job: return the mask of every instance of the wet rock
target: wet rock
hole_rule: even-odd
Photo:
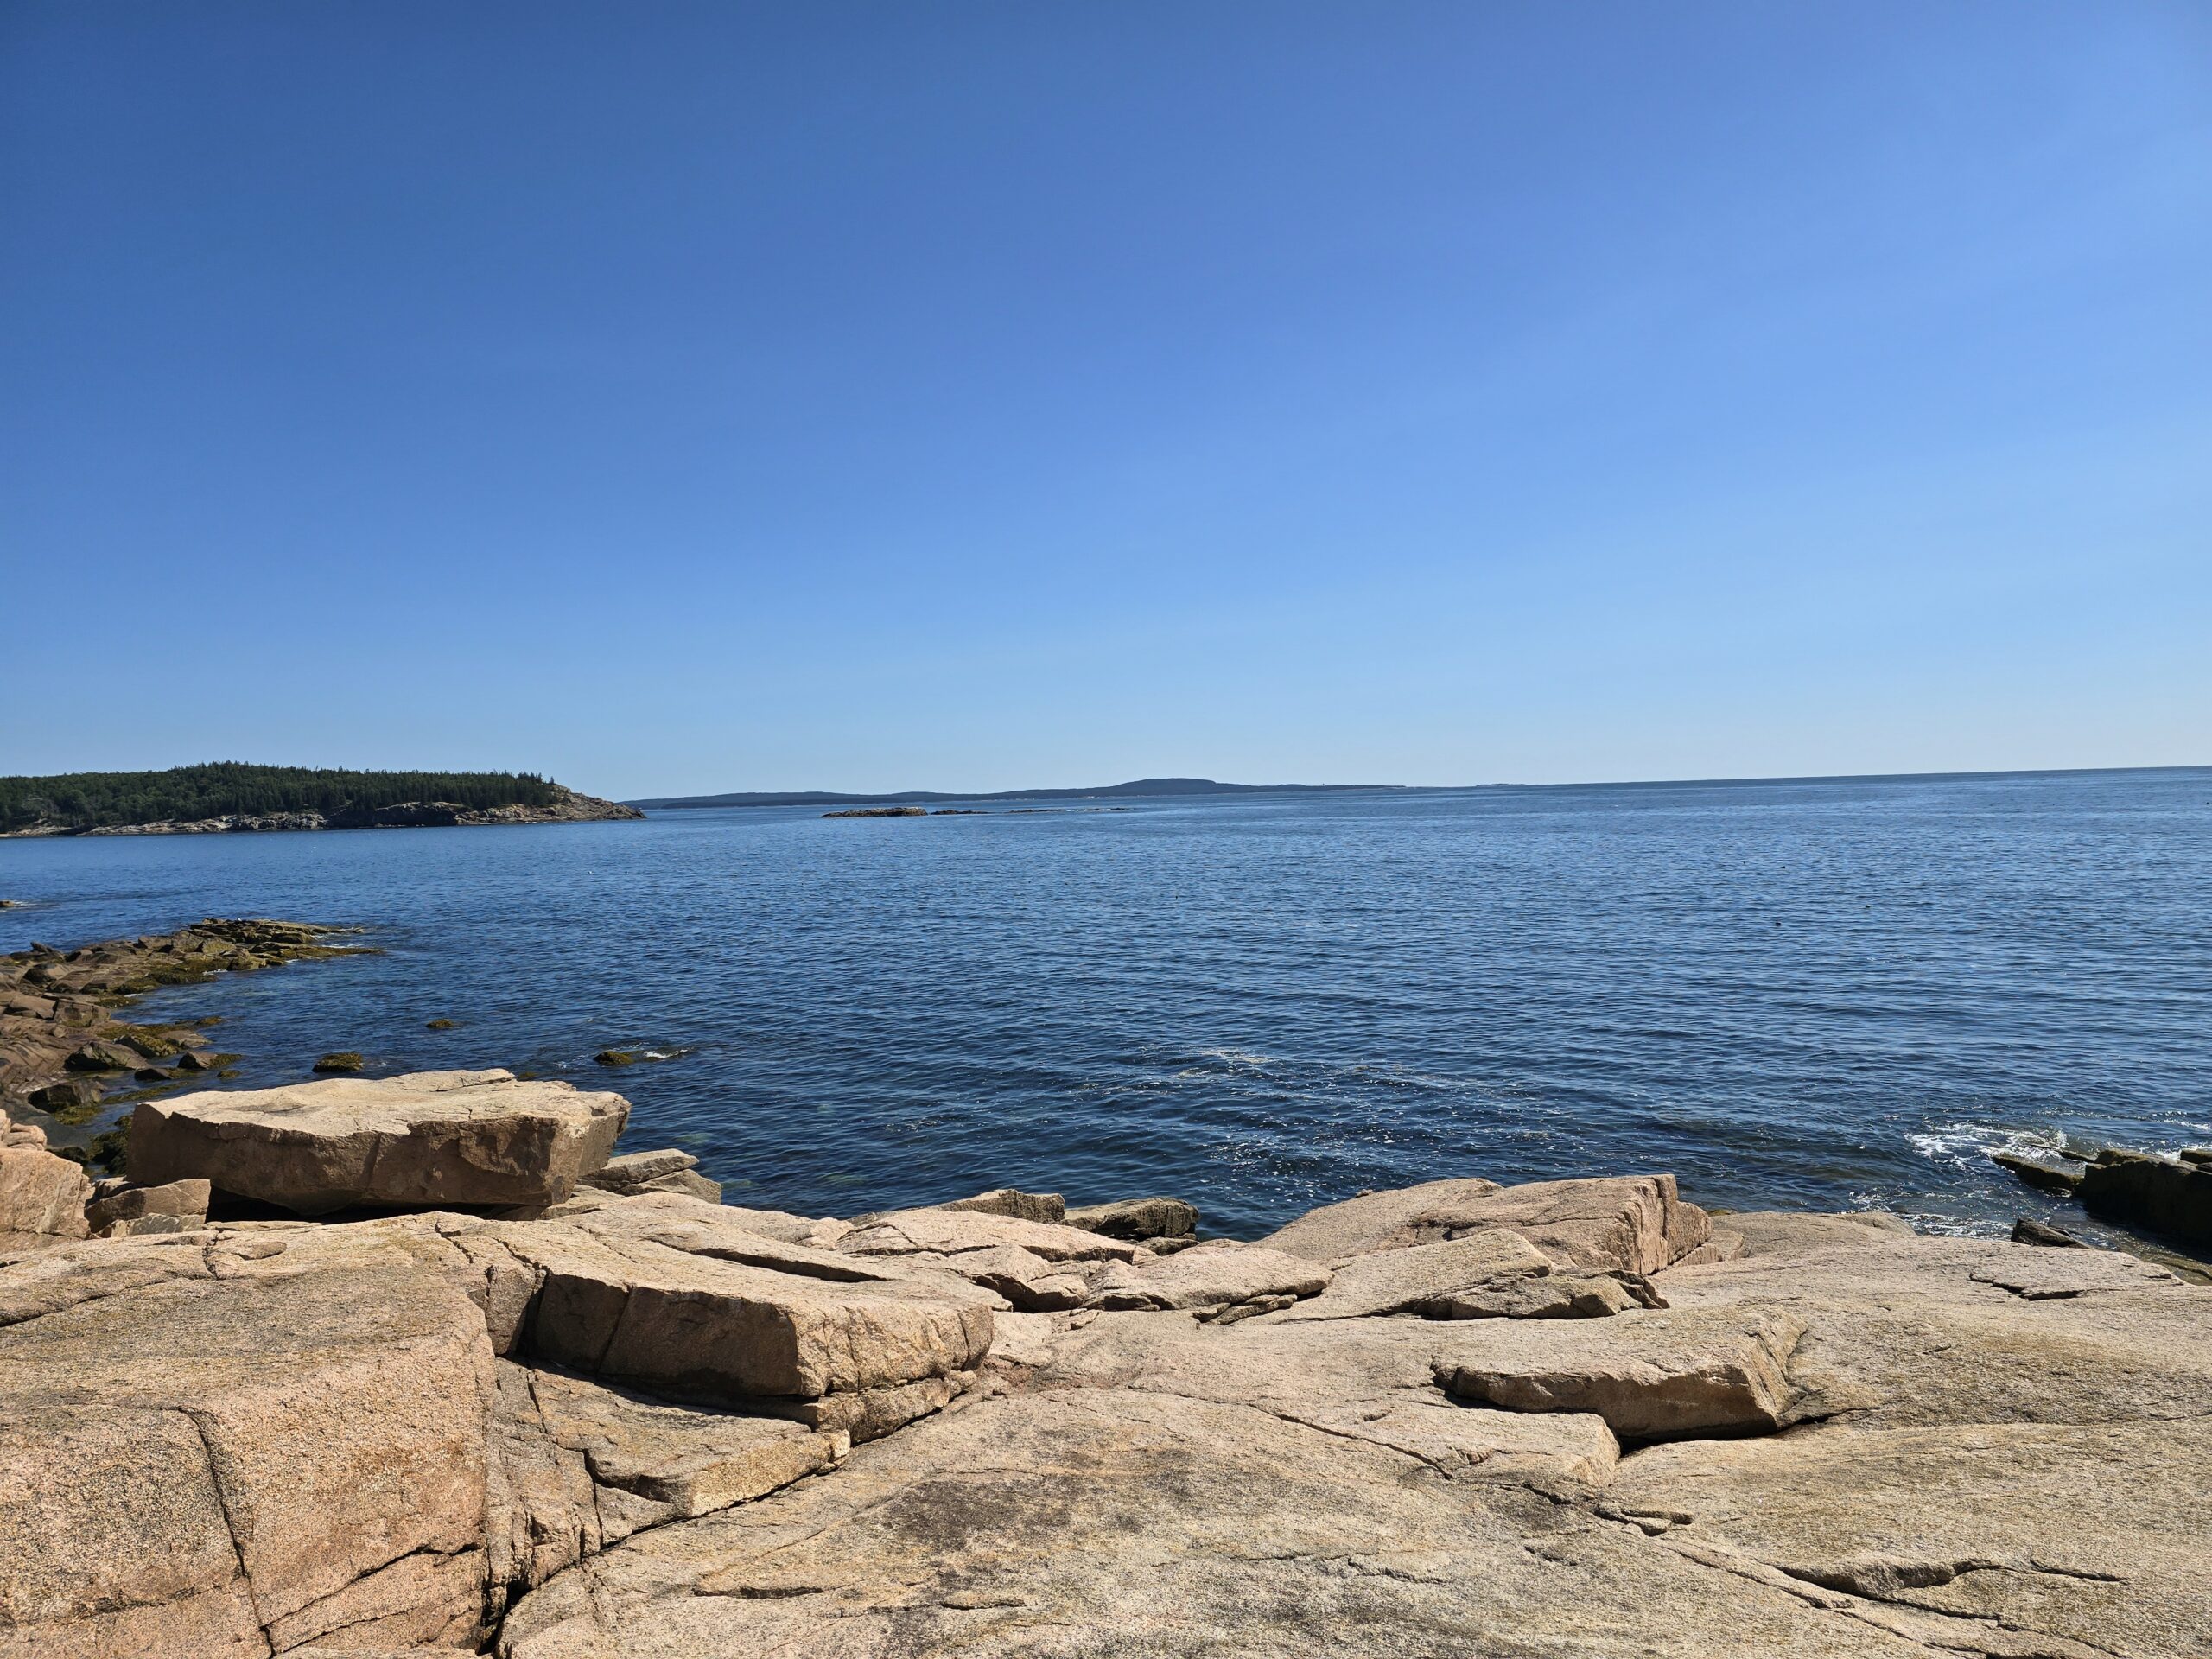
[[[1993,1162],[2013,1174],[2025,1184],[2039,1190],[2070,1194],[2080,1185],[2082,1177],[2079,1173],[2024,1156],[2001,1151],[1990,1154]]]
[[[27,1096],[29,1103],[48,1112],[60,1112],[97,1105],[104,1096],[103,1086],[92,1077],[79,1077],[54,1083],[30,1090]]]
[[[187,1050],[177,1055],[176,1068],[179,1071],[188,1073],[200,1073],[210,1072],[219,1069],[218,1062],[212,1057],[190,1050]]]
[[[609,1048],[597,1052],[593,1057],[594,1063],[609,1067],[619,1067],[632,1065],[645,1058],[642,1051]]]
[[[1103,1205],[1079,1206],[1065,1213],[1065,1224],[1133,1242],[1194,1236],[1199,1214],[1195,1207],[1182,1200],[1165,1196],[1121,1200]]]
[[[2028,1217],[2016,1218],[2009,1236],[2015,1242],[2036,1246],[2062,1248],[2094,1248],[2088,1242],[2062,1230]]]
[[[627,1105],[618,1096],[581,1092],[561,1082],[520,1082],[504,1071],[418,1073],[378,1080],[338,1079],[262,1090],[198,1094],[139,1103],[130,1119],[128,1166],[133,1179],[146,1185],[204,1178],[225,1192],[310,1215],[362,1205],[432,1206],[547,1204],[569,1198],[584,1175],[602,1167],[627,1118]]]
[[[324,1053],[315,1061],[311,1069],[317,1073],[346,1074],[360,1072],[365,1065],[364,1057],[358,1052],[346,1051]]]
[[[134,1070],[140,1062],[140,1056],[119,1044],[103,1040],[86,1043],[71,1052],[64,1062],[67,1069],[74,1071],[104,1073]]]
[[[455,1022],[448,1018],[435,1018],[425,1022],[425,1029],[435,1031],[445,1031],[455,1028]]]
[[[2086,1167],[2076,1192],[2084,1206],[2094,1214],[2197,1244],[2212,1243],[2212,1166],[2193,1163],[2172,1162],[2139,1156],[2099,1162]]]

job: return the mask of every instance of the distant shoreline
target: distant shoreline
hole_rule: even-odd
[[[478,809],[443,801],[412,802],[351,813],[328,814],[315,810],[223,815],[193,820],[166,820],[81,828],[43,824],[0,832],[0,839],[77,839],[152,836],[301,832],[360,829],[396,829],[550,823],[643,819],[645,814],[635,807],[563,791],[564,798],[547,805],[514,804]]]
[[[848,806],[920,804],[974,801],[1078,800],[1108,798],[1161,798],[1346,792],[1401,793],[1411,786],[1390,785],[1227,784],[1208,779],[1161,778],[1109,785],[1071,788],[1033,788],[998,791],[909,791],[863,793],[830,791],[746,792],[632,799],[623,804],[648,810],[742,806]]]
[[[978,791],[911,791],[865,793],[830,791],[739,792],[630,799],[622,804],[648,810],[741,807],[886,805],[979,801],[1078,800],[1105,798],[1182,798],[1346,793],[1408,795],[1501,791],[1523,791],[1604,789],[1652,789],[1858,783],[1930,783],[2212,771],[2212,763],[2168,766],[2028,768],[1917,772],[1791,774],[1744,778],[1698,778],[1426,785],[1379,784],[1325,784],[1238,785],[1201,779],[1164,779],[1096,787]]]

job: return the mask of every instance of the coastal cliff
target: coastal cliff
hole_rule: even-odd
[[[1058,1194],[999,1189],[935,1206],[845,1219],[728,1206],[682,1151],[608,1155],[628,1117],[622,1098],[488,1070],[180,1096],[136,1109],[126,1179],[64,1192],[32,1132],[0,1128],[27,1227],[0,1260],[0,1462],[14,1497],[0,1519],[0,1654],[613,1659],[684,1656],[1515,1654],[2155,1659],[2202,1651],[2212,1596],[2200,1567],[2212,1534],[2194,1442],[2212,1412],[2212,1290],[2118,1252],[1922,1236],[1886,1215],[1708,1214],[1659,1173],[1503,1186],[1472,1175],[1325,1205],[1257,1242],[1203,1239],[1192,1206],[1158,1197],[1070,1209]]]

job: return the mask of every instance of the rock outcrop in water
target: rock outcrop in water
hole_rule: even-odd
[[[2114,1148],[2077,1148],[2083,1155],[2053,1163],[2000,1151],[1991,1154],[1992,1160],[2030,1186],[2076,1198],[2090,1215],[2154,1237],[2165,1237],[2196,1250],[2212,1244],[2212,1150],[2193,1147],[2169,1155]]]
[[[169,934],[104,942],[64,951],[39,944],[0,958],[0,1109],[34,1109],[79,1124],[96,1116],[113,1087],[177,1084],[194,1081],[219,1065],[206,1031],[195,1024],[138,1025],[115,1017],[137,996],[164,987],[205,982],[224,973],[257,970],[291,962],[357,954],[362,948],[333,942],[355,930],[270,920],[210,918]]]
[[[530,1119],[521,1085],[436,1077],[315,1084],[249,1108],[237,1166],[207,1154],[198,1181],[105,1190],[92,1209],[109,1228],[162,1220],[177,1230],[93,1239],[51,1229],[0,1252],[0,1656],[501,1656],[510,1659],[749,1659],[760,1655],[1779,1655],[2145,1659],[2205,1652],[2212,1519],[2196,1440],[2212,1414],[2212,1292],[2126,1255],[1918,1236],[1885,1216],[1707,1215],[1662,1174],[1505,1186],[1471,1177],[1326,1205],[1256,1243],[1198,1240],[1173,1199],[1083,1208],[1011,1189],[851,1222],[716,1205],[652,1185],[693,1170],[687,1154],[605,1154],[615,1109],[550,1112],[577,1134],[517,1134],[493,1160],[551,1201],[336,1220],[222,1218],[288,1115],[320,1146],[339,1106],[369,1135],[350,1192],[458,1192],[481,1172],[489,1112],[452,1113],[448,1096],[506,1097]],[[175,1122],[219,1123],[230,1096],[180,1101],[133,1122],[152,1165]]]

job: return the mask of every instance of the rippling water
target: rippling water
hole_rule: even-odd
[[[377,1071],[505,1065],[620,1089],[636,1108],[626,1147],[688,1146],[735,1201],[843,1214],[1014,1183],[1089,1200],[1162,1190],[1197,1201],[1211,1230],[1246,1234],[1352,1191],[1464,1173],[1508,1179],[1672,1168],[1692,1196],[1727,1206],[1885,1205],[1936,1225],[1987,1230],[2050,1206],[1989,1168],[1982,1148],[2075,1135],[2161,1147],[2212,1138],[2212,770],[1818,782],[1620,786],[1133,803],[1128,810],[827,822],[808,809],[670,811],[643,823],[0,842],[0,893],[35,905],[0,913],[0,949],[166,930],[205,914],[261,914],[365,925],[386,952],[163,993],[148,1008],[223,1016],[247,1087],[296,1077],[326,1049],[361,1049]],[[606,1046],[647,1046],[676,1057],[609,1074],[588,1058]]]

